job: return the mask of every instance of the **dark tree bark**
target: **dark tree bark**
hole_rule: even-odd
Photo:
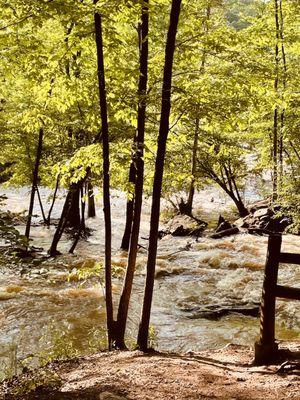
[[[277,104],[274,109],[273,124],[273,146],[272,151],[273,173],[273,191],[272,196],[274,202],[277,199],[278,193],[278,122],[279,112]],[[279,18],[279,13],[278,0],[274,0],[275,11],[274,15],[275,19],[276,37],[275,52],[275,68],[274,89],[277,94],[278,93],[279,79],[279,39],[280,35]]]
[[[30,200],[28,215],[25,232],[25,236],[29,241],[32,216],[34,204],[35,194],[37,188],[39,171],[40,162],[42,151],[43,141],[44,129],[41,127],[39,131],[38,143],[36,153],[35,165],[34,167],[32,180],[32,184]]]
[[[67,217],[66,226],[66,227],[71,228],[78,229],[80,225],[81,221],[80,214],[80,194],[81,186],[77,185],[72,188],[73,193],[71,198],[72,198],[69,212]]]
[[[66,227],[69,220],[69,215],[71,211],[74,201],[73,197],[77,198],[77,194],[80,190],[80,186],[82,186],[82,181],[80,181],[76,183],[72,183],[68,192],[66,198],[61,215],[60,219],[53,238],[51,246],[48,252],[50,256],[54,257],[59,254],[60,254],[57,250],[57,246]]]
[[[149,9],[148,0],[144,0],[142,11],[141,24],[139,28],[140,60],[140,69],[138,93],[139,100],[138,111],[138,117],[137,134],[135,140],[135,152],[133,157],[133,161],[135,168],[135,173],[136,177],[134,198],[133,217],[130,244],[126,274],[120,299],[117,318],[118,330],[118,339],[115,346],[124,350],[125,346],[125,333],[130,299],[131,295],[138,248],[138,241],[139,235],[143,193],[144,171],[144,163],[143,159],[144,151],[145,124],[146,116],[146,101],[148,70],[148,40],[149,18]]]
[[[134,194],[131,199],[127,200],[126,209],[126,219],[125,228],[121,244],[121,249],[127,251],[129,250],[129,246],[131,234],[132,224],[133,220],[134,198]],[[136,181],[136,170],[133,159],[130,164],[129,173],[129,183],[131,183],[135,185]]]
[[[90,180],[91,179],[88,179],[87,184],[87,191],[88,213],[88,218],[94,218],[96,217],[95,200],[94,195],[93,186]]]
[[[81,220],[80,225],[77,232],[75,236],[75,239],[69,251],[70,254],[73,254],[78,243],[82,234],[83,233],[84,233],[86,228],[85,225],[85,209],[86,203],[84,200],[83,185],[81,185],[81,191],[80,189],[81,197]]]
[[[94,16],[95,33],[95,37],[97,53],[97,70],[98,80],[99,98],[101,117],[102,132],[103,164],[103,198],[104,208],[105,230],[105,285],[106,307],[107,320],[108,342],[108,347],[111,351],[115,340],[115,322],[113,318],[112,284],[111,269],[111,217],[110,194],[110,180],[109,173],[110,169],[109,154],[109,134],[107,108],[104,62],[103,50],[102,25],[101,16],[97,11]]]
[[[148,347],[148,341],[150,318],[153,293],[156,261],[160,209],[160,200],[162,187],[163,173],[167,139],[169,130],[169,123],[171,104],[171,96],[172,74],[175,45],[178,24],[181,6],[181,0],[172,0],[169,26],[165,54],[165,61],[162,93],[161,116],[158,140],[158,144],[155,167],[155,171],[153,187],[151,215],[148,258],[147,263],[147,271],[143,305],[141,320],[138,335],[138,346],[141,350],[146,351]]]
[[[284,39],[284,19],[282,5],[282,0],[279,0],[279,22],[281,46],[281,51],[283,68],[282,75],[283,97],[286,91],[287,81],[287,67],[285,50]],[[280,188],[282,187],[283,173],[283,161],[284,147],[283,145],[285,120],[285,109],[282,109],[280,116],[280,122],[279,145],[279,184]]]
[[[199,139],[199,127],[200,121],[198,117],[197,116],[196,121],[194,139],[192,155],[192,161],[191,172],[192,178],[189,191],[188,198],[186,203],[186,207],[185,214],[190,215],[188,216],[192,215],[193,202],[195,190],[195,179],[197,163],[198,137]]]
[[[44,208],[41,197],[38,185],[36,186],[36,190],[38,198],[38,199],[40,206],[41,211],[44,224],[46,224],[47,220],[45,214]]]

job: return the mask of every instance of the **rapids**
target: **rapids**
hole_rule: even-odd
[[[9,265],[0,265],[0,378],[19,372],[24,368],[40,365],[54,358],[86,354],[105,348],[105,308],[103,292],[103,275],[99,266],[103,258],[104,244],[104,225],[100,199],[97,203],[97,218],[87,221],[87,225],[93,230],[90,238],[79,242],[74,256],[66,254],[72,242],[65,235],[58,248],[64,255],[41,262],[35,260],[31,264]],[[259,333],[259,318],[235,313],[227,313],[217,318],[203,317],[203,311],[216,307],[234,308],[241,303],[257,309],[260,298],[266,250],[267,238],[245,234],[241,234],[221,239],[178,237],[165,236],[159,243],[155,290],[151,323],[151,344],[159,349],[181,352],[221,347],[231,342],[252,346]],[[147,251],[147,238],[149,226],[150,204],[149,198],[144,204],[139,255],[127,333],[128,343],[133,345],[140,316]],[[114,192],[112,199],[113,235],[114,294],[116,298],[121,288],[121,276],[126,264],[127,254],[119,249],[123,231],[126,200],[124,195]],[[281,339],[300,338],[300,318],[299,303],[291,301],[277,301],[277,337]],[[196,206],[201,218],[210,222],[215,221],[219,213],[230,212],[230,206],[222,195],[211,187],[198,194]],[[1,188],[1,192],[8,197],[3,208],[19,213],[28,207],[28,189],[16,190]],[[31,234],[34,246],[45,248],[45,256],[55,230],[38,223],[41,218],[36,216]],[[300,285],[300,268],[292,265],[280,265],[279,283],[294,286]],[[283,251],[300,253],[300,237],[286,234],[283,239]],[[58,218],[63,202],[63,192],[61,192],[53,213],[53,218]],[[44,188],[41,193],[45,203],[50,193]],[[41,215],[36,202],[34,214]],[[21,232],[25,226],[19,226]]]

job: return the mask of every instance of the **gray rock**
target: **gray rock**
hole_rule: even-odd
[[[269,208],[264,208],[260,209],[254,212],[253,216],[255,219],[258,218],[259,218],[259,219],[263,217],[271,214],[271,212]]]

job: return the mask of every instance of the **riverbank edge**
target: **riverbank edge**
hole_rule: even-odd
[[[277,364],[257,367],[252,364],[253,354],[253,348],[231,344],[224,348],[215,350],[206,350],[198,353],[190,352],[183,354],[153,352],[149,354],[145,354],[139,351],[127,351],[103,352],[88,356],[74,359],[54,361],[44,367],[31,372],[27,372],[18,377],[3,382],[0,386],[0,400],[67,400],[71,399],[92,400],[159,400],[179,399],[184,400],[203,399],[246,400],[255,399],[259,400],[300,399],[300,374],[299,369],[284,370],[280,373],[280,364],[282,360]],[[281,342],[279,347],[288,349],[295,355],[300,353],[300,340],[290,342]]]

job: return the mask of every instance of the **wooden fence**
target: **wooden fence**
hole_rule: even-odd
[[[277,285],[279,263],[290,264],[296,264],[300,265],[300,254],[281,252],[282,236],[281,234],[270,234],[268,242],[268,246],[262,295],[260,315],[260,336],[259,341],[255,343],[255,358],[254,362],[259,365],[263,364],[267,364],[275,360],[278,356],[278,345],[275,338],[275,311],[276,297],[294,300],[300,300],[300,288]]]

